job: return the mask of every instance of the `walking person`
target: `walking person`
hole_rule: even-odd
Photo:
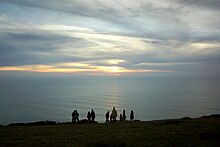
[[[105,115],[106,119],[105,123],[109,123],[109,110]]]
[[[134,113],[132,109],[130,115],[130,120],[133,121],[134,117]]]

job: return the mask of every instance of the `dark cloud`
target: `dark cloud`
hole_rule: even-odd
[[[220,1],[218,0],[186,0],[188,1],[182,0],[177,0],[178,3],[182,4],[183,7],[187,7],[191,6],[201,8],[201,9],[204,8],[209,9],[213,9],[220,10]]]
[[[89,4],[92,4],[90,3],[84,5],[78,1],[73,1],[65,0],[61,1],[57,0],[46,0],[48,1],[42,0],[41,2],[37,1],[21,0],[3,0],[0,2],[4,3],[8,3],[11,4],[27,6],[28,7],[32,7],[48,9],[55,11],[57,11],[69,13],[82,16],[89,17],[98,17],[103,15],[104,14],[102,13],[98,13],[100,9],[101,12],[102,10],[107,12],[112,11],[110,12],[115,12],[114,14],[118,14],[115,11],[111,10],[106,10],[106,8],[102,9],[103,5],[99,10],[93,9]],[[109,15],[109,16],[113,14],[111,13],[104,13]]]
[[[75,37],[71,37],[63,36],[59,35],[50,33],[49,32],[45,33],[41,31],[41,32],[37,33],[39,32],[33,33],[35,32],[20,32],[18,33],[14,32],[16,33],[8,32],[10,33],[5,33],[4,36],[0,35],[5,38],[4,39],[9,40],[16,41],[14,40],[23,41],[43,41],[47,40],[48,41],[61,42],[71,40],[69,39],[76,41],[81,39]]]
[[[59,46],[71,41],[72,43],[76,43],[80,42],[86,43],[86,41],[84,42],[83,41],[82,39],[75,37],[70,37],[52,33],[39,30],[30,31],[24,32],[26,30],[23,30],[19,32],[1,32],[0,38],[1,44],[1,51],[9,51],[15,48],[14,50],[19,50],[24,51],[28,50],[30,51],[39,50],[47,52],[48,51],[54,51],[58,48],[56,47]],[[11,48],[9,49],[3,49],[5,48]]]
[[[75,37],[70,37],[52,33],[44,31],[44,32],[39,30],[37,31],[29,32],[31,31],[26,32],[22,31],[23,32],[2,32],[0,36],[0,66],[26,65],[35,64],[44,64],[62,62],[66,62],[81,61],[87,59],[85,58],[66,54],[64,55],[61,51],[61,54],[57,53],[55,53],[64,48],[61,47],[65,46],[66,43],[70,43],[74,44],[73,48],[74,50],[74,47],[80,48],[88,45],[88,41]]]

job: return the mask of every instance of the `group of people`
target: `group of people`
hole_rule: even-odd
[[[105,114],[106,119],[105,123],[114,122],[116,122],[117,118],[116,120],[117,116],[117,109],[116,111],[115,107],[113,107],[112,112],[110,116],[110,122],[109,119],[109,111],[107,111],[106,116]],[[122,114],[120,114],[120,117],[119,121],[126,121],[126,113],[124,109]],[[134,119],[134,112],[132,109],[130,115],[130,120],[133,121]]]
[[[105,123],[114,122],[118,121],[117,120],[117,110],[115,108],[114,106],[111,113],[111,116],[109,111],[108,110],[105,116],[106,120]],[[88,111],[87,115],[87,119],[89,123],[94,123],[95,121],[95,112],[92,108],[90,113],[90,111]],[[79,121],[79,112],[78,114],[77,110],[74,110],[72,113],[72,123],[80,122]],[[120,113],[120,116],[119,121],[126,121],[126,112],[124,109],[121,115]],[[134,112],[135,111],[131,110],[130,115],[130,120],[133,121],[134,119]],[[110,121],[109,119],[110,117]]]
[[[79,112],[78,114],[77,110],[74,110],[72,113],[72,123],[80,122],[79,121]]]
[[[95,121],[95,113],[93,109],[91,109],[91,112],[89,111],[88,110],[87,117],[89,123],[94,123]]]
[[[95,121],[95,113],[93,109],[91,109],[91,112],[89,111],[88,110],[87,117],[89,123],[94,123]],[[79,122],[79,114],[77,110],[74,110],[72,113],[72,123],[76,123]]]

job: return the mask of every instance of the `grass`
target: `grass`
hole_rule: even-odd
[[[184,146],[182,147],[191,146],[220,146],[220,118],[200,118],[196,119],[185,120],[181,119],[173,120],[165,120],[142,122],[143,121],[131,122],[125,122],[121,123],[119,122],[112,124],[80,124],[74,125],[70,124],[56,125],[32,126],[0,126],[0,146],[69,146]]]

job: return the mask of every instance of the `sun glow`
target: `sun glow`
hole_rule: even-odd
[[[121,67],[115,66],[96,66],[97,70],[100,71],[108,73],[115,73],[126,72],[126,69]]]
[[[115,59],[111,59],[113,60],[107,60],[107,63],[110,64],[114,64],[115,65],[125,62],[125,60]]]
[[[48,65],[30,65],[16,66],[0,67],[0,71],[25,71],[32,72],[51,73],[85,73],[93,75],[101,75],[105,74],[110,75],[119,75],[127,73],[142,73],[161,72],[175,72],[173,71],[153,70],[133,69],[129,69],[124,67],[116,66],[100,66],[86,63],[72,62],[68,62],[66,63],[59,63]],[[120,62],[124,62],[124,60],[108,60],[108,63],[111,65],[116,65],[120,63]]]
[[[219,47],[220,45],[220,44],[212,43],[195,43],[191,44],[192,47],[201,49],[208,48],[212,48]]]

